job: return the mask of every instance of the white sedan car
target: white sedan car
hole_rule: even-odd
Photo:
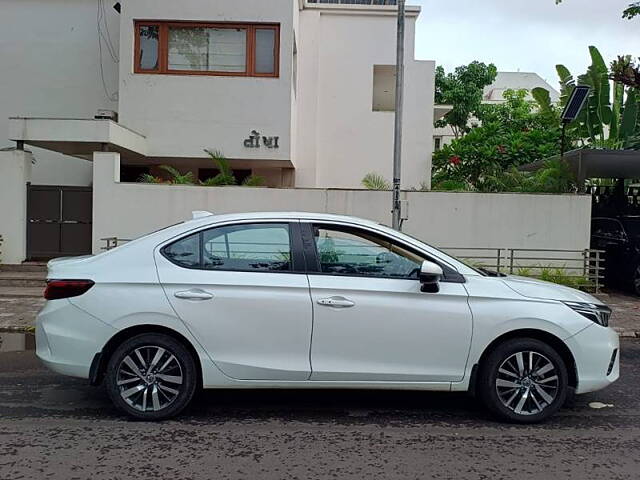
[[[112,402],[122,411],[142,419],[164,419],[178,414],[187,406],[197,388],[324,388],[401,389],[474,392],[501,420],[529,423],[544,420],[559,409],[569,394],[591,392],[608,386],[619,377],[619,343],[617,334],[607,326],[611,310],[594,297],[580,291],[531,279],[493,275],[477,270],[409,236],[367,220],[323,214],[295,213],[260,213],[217,215],[197,211],[193,219],[151,234],[99,255],[50,261],[45,297],[49,300],[37,318],[37,356],[57,373],[88,379],[92,386],[104,382]]]

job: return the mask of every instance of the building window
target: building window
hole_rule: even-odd
[[[159,26],[155,25],[141,25],[138,32],[139,44],[138,68],[142,71],[154,71],[158,69],[159,65]]]
[[[185,26],[169,26],[168,31],[168,71],[175,71],[233,73],[247,73],[247,30],[239,28],[196,28]]]
[[[373,88],[372,111],[391,112],[395,111],[395,95],[396,67],[393,65],[373,65]]]
[[[441,150],[442,146],[442,137],[434,137],[434,151],[438,151]]]
[[[279,26],[263,24],[207,24],[187,22],[141,22],[136,22],[135,73],[147,73],[193,75],[247,76],[260,77],[279,77]]]

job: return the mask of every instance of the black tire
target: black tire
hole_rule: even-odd
[[[516,338],[504,342],[491,351],[480,367],[477,386],[478,395],[484,404],[495,416],[504,421],[515,423],[537,423],[547,419],[558,411],[564,404],[568,393],[568,375],[566,366],[560,355],[549,345],[539,340],[531,338]]]
[[[170,336],[156,333],[139,334],[125,341],[113,352],[108,362],[105,378],[106,389],[113,404],[121,411],[135,418],[149,421],[166,419],[178,415],[192,400],[197,384],[197,370],[193,356],[181,342]],[[138,372],[130,365],[133,359]],[[142,365],[154,368],[147,372]],[[156,355],[160,356],[154,365]],[[135,393],[126,393],[137,389]],[[159,371],[165,365],[164,369]]]

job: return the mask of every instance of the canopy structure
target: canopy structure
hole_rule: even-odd
[[[587,178],[636,179],[640,179],[640,151],[624,150],[610,150],[582,149],[580,150],[574,150],[566,153],[564,158],[577,181],[578,185],[583,186]],[[519,167],[523,171],[536,171],[544,166],[545,160],[541,160]]]

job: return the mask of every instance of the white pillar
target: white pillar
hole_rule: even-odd
[[[32,153],[20,150],[0,151],[0,234],[3,240],[0,246],[0,263],[9,264],[18,264],[23,262],[26,258],[27,201],[27,183],[31,181],[32,163]]]
[[[115,184],[120,182],[120,154],[112,152],[93,152],[93,185],[92,252],[95,254],[101,253],[104,242],[100,240],[106,235],[112,235],[114,234],[110,227],[114,220],[115,213],[110,208],[111,200]]]

